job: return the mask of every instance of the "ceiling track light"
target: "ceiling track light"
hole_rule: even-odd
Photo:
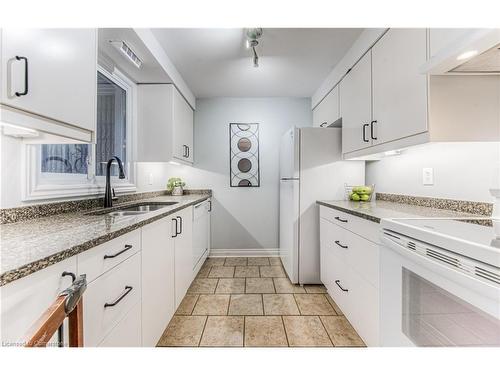
[[[257,53],[256,48],[259,44],[258,40],[262,35],[263,31],[262,28],[251,28],[246,30],[246,37],[247,35],[246,45],[247,49],[253,48],[252,49],[253,53],[253,64],[255,68],[259,67],[259,57]]]

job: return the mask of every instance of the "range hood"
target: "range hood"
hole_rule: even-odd
[[[426,62],[420,69],[421,73],[433,75],[447,75],[451,74],[456,75],[496,75],[500,74],[500,29],[473,29],[457,40],[444,48]]]
[[[469,60],[453,69],[449,72],[460,73],[474,73],[478,74],[482,73],[489,74],[500,74],[500,44],[498,44],[490,49],[478,55],[476,55]]]

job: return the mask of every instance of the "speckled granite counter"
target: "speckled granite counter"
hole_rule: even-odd
[[[379,223],[381,219],[400,218],[472,218],[481,219],[486,217],[469,213],[435,208],[416,205],[399,203],[381,200],[377,200],[372,202],[335,201],[317,201],[317,204],[331,208],[363,218],[372,221]]]
[[[66,213],[13,223],[0,225],[0,244],[1,248],[0,281],[1,286],[18,279],[70,257],[169,215],[184,208],[198,203],[209,198],[211,193],[204,194],[190,194],[179,197],[162,195],[151,198],[127,202],[113,207],[115,208],[141,202],[166,202],[173,201],[178,203],[147,213],[135,216],[113,217],[106,215],[89,215],[89,211],[82,211]]]

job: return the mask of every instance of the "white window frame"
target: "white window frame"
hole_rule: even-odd
[[[105,176],[95,176],[95,144],[90,144],[90,161],[87,175],[80,174],[46,173],[41,173],[40,145],[33,145],[25,144],[23,152],[23,158],[22,162],[24,166],[22,200],[26,201],[78,197],[101,195],[105,189]],[[126,179],[119,179],[115,176],[111,176],[111,184],[117,193],[136,192],[134,163],[132,161],[134,156],[136,128],[136,84],[115,68],[111,73],[99,65],[97,71],[118,85],[126,91],[126,137],[127,141],[126,152]]]

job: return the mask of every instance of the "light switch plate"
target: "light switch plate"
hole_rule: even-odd
[[[153,184],[153,173],[149,173],[148,178],[148,184],[151,185]]]
[[[429,186],[430,185],[434,185],[434,181],[433,168],[423,168],[422,173],[422,177],[423,185],[425,185]]]

